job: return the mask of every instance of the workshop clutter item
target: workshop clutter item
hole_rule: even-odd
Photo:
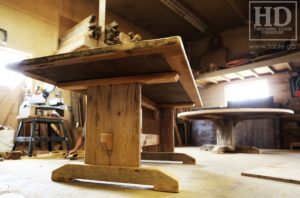
[[[10,127],[0,125],[0,152],[10,152],[12,149],[14,142],[14,137],[15,131]]]

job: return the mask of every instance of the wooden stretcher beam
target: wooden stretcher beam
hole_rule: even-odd
[[[158,145],[159,143],[159,135],[155,134],[142,134],[141,137],[141,146],[145,146]]]
[[[159,84],[176,82],[180,79],[178,73],[174,72],[168,72],[170,73],[149,74],[143,75],[129,76],[121,77],[109,78],[90,80],[81,81],[77,81],[62,83],[58,83],[57,86],[62,88],[65,89],[76,90],[80,90],[85,89],[90,86],[106,85],[125,84],[131,83],[148,84]]]
[[[159,105],[151,100],[145,96],[142,96],[142,107],[158,112],[159,110]]]

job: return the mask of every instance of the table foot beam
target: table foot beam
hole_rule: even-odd
[[[152,185],[155,191],[173,192],[175,193],[179,192],[179,185],[177,180],[165,173],[161,171],[156,169],[127,167],[107,166],[89,165],[67,164],[57,169],[52,172],[52,180],[59,182],[69,182],[75,179],[80,179],[93,180],[115,182],[129,183],[147,185]]]
[[[192,157],[188,155],[183,153],[165,152],[142,152],[141,155],[142,160],[155,160],[172,161],[182,161],[184,165],[185,164],[196,164],[196,160]]]
[[[259,149],[257,147],[251,146],[226,146],[216,145],[212,150],[213,153],[221,154],[224,153],[246,153],[259,154],[261,153]]]

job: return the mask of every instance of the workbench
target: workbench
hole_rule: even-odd
[[[260,153],[259,149],[255,147],[249,147],[241,145],[236,145],[234,136],[233,134],[234,128],[238,122],[245,120],[261,119],[268,118],[276,118],[295,113],[291,109],[270,108],[217,108],[215,109],[206,109],[194,111],[179,113],[178,118],[189,120],[212,120],[216,124],[218,128],[217,133],[217,144],[212,151],[216,153],[233,152],[241,152]]]
[[[85,91],[87,95],[87,127],[85,145],[85,165],[68,164],[52,172],[52,181],[69,181],[73,179],[86,179],[152,185],[156,191],[179,192],[179,182],[173,177],[159,170],[146,168],[141,168],[141,137],[142,117],[141,110],[142,104],[146,107],[158,108],[160,112],[160,120],[165,122],[161,125],[159,141],[162,153],[152,153],[146,155],[147,159],[160,159],[160,157],[169,159],[192,158],[188,156],[174,153],[174,107],[198,106],[202,104],[185,52],[180,36],[159,39],[140,41],[69,53],[31,59],[10,65],[9,68],[20,72],[29,77],[56,85],[62,88],[77,91]]]

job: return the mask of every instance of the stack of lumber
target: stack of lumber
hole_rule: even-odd
[[[132,33],[134,32],[125,33],[118,30],[119,24],[115,21],[109,24],[105,28],[105,33],[102,33],[102,28],[97,24],[96,15],[90,15],[82,21],[69,30],[64,33],[59,39],[59,45],[56,54],[64,53],[94,48],[103,46],[110,45],[125,43],[139,41],[142,39],[141,35]],[[101,37],[104,37],[104,40],[101,40]],[[103,36],[100,34],[106,34]]]
[[[125,43],[138,41],[142,40],[142,39],[141,35],[137,34],[135,34],[132,32],[126,33],[118,31],[119,25],[116,21],[113,22],[106,26],[106,44],[110,45],[119,44]]]
[[[100,37],[101,33],[101,27],[97,25],[96,16],[94,15],[90,15],[82,21],[69,30],[64,33],[59,39],[59,45],[58,49],[56,53],[57,54],[80,50],[94,48],[98,46],[98,41]]]

